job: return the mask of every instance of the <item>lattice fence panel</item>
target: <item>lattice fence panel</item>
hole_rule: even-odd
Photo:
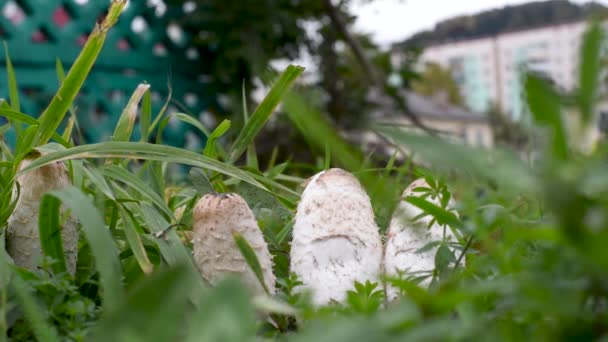
[[[154,112],[157,113],[168,94],[168,82],[172,86],[174,100],[169,110],[189,112],[203,120],[209,120],[219,108],[215,96],[207,91],[205,75],[197,75],[192,72],[204,59],[190,43],[192,39],[175,24],[169,21],[169,16],[158,13],[158,9],[141,0],[129,2],[116,27],[109,32],[105,45],[76,103],[78,120],[88,142],[102,141],[109,137],[118,118],[131,93],[140,81],[149,83],[153,91]],[[67,70],[86,41],[95,20],[102,19],[110,1],[91,0],[9,0],[0,2],[0,39],[6,42],[16,72],[21,94],[22,110],[32,116],[38,116],[48,103],[59,85],[56,70],[56,60],[60,61]],[[165,132],[165,141],[176,146],[199,146],[204,143],[204,138],[192,127],[177,121],[172,121]],[[0,56],[0,97],[8,98],[4,52]]]

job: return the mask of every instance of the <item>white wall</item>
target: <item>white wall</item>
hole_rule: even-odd
[[[516,118],[520,117],[523,111],[522,97],[521,68],[523,66],[546,73],[557,85],[569,91],[576,87],[578,76],[579,52],[582,36],[586,28],[586,21],[502,34],[493,37],[442,44],[428,47],[424,52],[421,59],[422,62],[434,62],[451,69],[471,110],[481,112],[489,109],[490,105],[495,103],[504,111]]]

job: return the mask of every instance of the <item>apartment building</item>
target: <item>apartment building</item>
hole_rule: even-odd
[[[570,23],[512,32],[501,33],[495,36],[477,39],[457,41],[429,46],[425,49],[421,57],[421,63],[432,62],[450,69],[469,108],[476,112],[485,112],[494,104],[516,119],[520,118],[525,110],[522,98],[522,70],[526,68],[542,73],[564,90],[569,91],[576,87],[578,78],[579,50],[587,24],[584,20]]]

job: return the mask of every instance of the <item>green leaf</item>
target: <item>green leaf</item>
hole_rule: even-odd
[[[55,63],[58,80],[60,84],[65,80],[65,71],[61,61],[59,58],[56,58],[56,63]]]
[[[46,308],[42,308],[37,302],[37,300],[32,293],[33,291],[29,284],[18,275],[17,275],[12,278],[11,286],[15,292],[20,305],[31,326],[32,330],[38,341],[47,341],[51,342],[55,341],[59,342],[60,340],[56,329],[49,323],[45,314],[48,312]]]
[[[210,158],[216,158],[217,155],[216,150],[216,141],[222,136],[230,129],[231,125],[231,121],[226,119],[219,124],[216,128],[208,137],[203,153],[206,156]]]
[[[479,181],[495,181],[503,191],[507,191],[529,193],[538,191],[538,182],[527,166],[512,152],[496,148],[489,150],[469,147],[457,144],[452,144],[430,136],[420,136],[397,127],[386,125],[375,126],[375,130],[396,144],[407,146],[409,150],[416,151],[417,155],[439,170],[447,172],[459,171],[473,177]]]
[[[187,114],[181,113],[180,113],[173,114],[174,117],[199,129],[204,135],[208,137],[210,133],[203,125],[203,124],[191,116]]]
[[[83,48],[51,102],[48,107],[44,110],[39,119],[40,123],[34,142],[34,146],[39,146],[47,143],[53,135],[63,119],[88,75],[103,46],[108,31],[116,22],[119,16],[126,4],[126,0],[113,0],[107,15],[101,24],[97,24],[88,38]]]
[[[55,197],[51,195],[45,195],[41,198],[39,213],[39,234],[42,250],[46,256],[50,257],[56,260],[56,261],[52,266],[54,272],[58,274],[66,271],[66,267],[62,241],[60,218],[60,210],[61,202]]]
[[[8,82],[9,98],[11,107],[14,111],[18,112],[20,111],[19,90],[14,69],[10,58],[9,53],[8,47],[6,42],[4,42],[4,46],[6,63],[7,78]]]
[[[195,275],[189,272],[187,268],[182,266],[178,266],[165,269],[160,269],[144,279],[135,286],[126,299],[120,305],[119,309],[110,314],[106,314],[103,320],[96,325],[91,341],[177,341],[185,327],[184,323],[188,321],[186,314],[188,309],[188,297],[192,287],[193,279]]]
[[[446,244],[441,244],[438,249],[435,256],[435,267],[440,270],[445,270],[452,263],[456,262],[456,259],[453,253],[450,249]]]
[[[235,232],[233,235],[234,240],[241,253],[245,259],[247,263],[256,276],[256,277],[267,294],[269,294],[269,291],[265,283],[262,269],[256,254],[252,247],[249,244],[243,236]]]
[[[259,170],[259,165],[257,157],[257,153],[256,151],[255,144],[252,140],[252,143],[248,145],[246,153],[247,166],[257,170]],[[242,85],[242,92],[243,114],[244,124],[246,125],[249,120],[249,112],[247,104],[247,98],[246,93],[245,80],[243,80]]]
[[[289,118],[304,136],[309,144],[319,151],[325,151],[325,147],[329,147],[332,157],[336,164],[347,170],[355,171],[360,169],[363,164],[363,157],[360,152],[345,141],[336,131],[328,120],[308,101],[303,97],[290,92],[289,95],[285,97],[283,107]]]
[[[532,74],[528,74],[525,83],[526,96],[531,114],[537,123],[548,126],[551,136],[551,148],[555,157],[562,159],[566,159],[568,155],[568,149],[565,130],[560,109],[560,99],[552,88],[542,79]]]
[[[581,55],[579,68],[580,72],[580,78],[579,103],[582,122],[587,123],[593,119],[593,109],[597,94],[598,87],[598,83],[601,73],[601,50],[604,36],[602,28],[599,21],[593,21],[584,35],[581,51]]]
[[[264,99],[256,109],[245,126],[242,129],[232,147],[230,155],[230,161],[234,162],[242,155],[268,120],[292,84],[300,75],[305,69],[299,66],[289,65]]]
[[[199,304],[199,309],[195,314],[191,316],[190,327],[187,337],[184,340],[188,342],[209,341],[235,342],[248,341],[253,341],[255,336],[255,313],[249,301],[249,294],[239,281],[234,279],[227,279],[219,284],[218,286],[210,289],[203,294]]]
[[[39,158],[19,173],[21,174],[53,162],[73,159],[94,158],[116,158],[153,160],[165,162],[173,162],[197,167],[212,170],[249,183],[264,190],[269,191],[266,187],[256,180],[249,174],[239,169],[221,162],[208,158],[187,150],[169,146],[160,145],[137,142],[106,142],[102,143],[94,144],[73,147],[66,150],[48,154]]]
[[[440,225],[448,225],[453,228],[457,229],[461,229],[463,227],[462,223],[455,214],[432,203],[423,198],[410,196],[405,198],[405,201],[419,208],[428,214],[434,217]]]
[[[115,130],[112,139],[114,141],[128,141],[130,140],[137,116],[138,105],[145,93],[149,91],[150,85],[146,84],[139,84],[129,100],[122,113],[115,128]]]
[[[172,218],[173,214],[161,196],[155,192],[142,180],[133,174],[122,168],[115,166],[109,166],[102,169],[103,174],[107,177],[117,180],[127,185],[139,193],[145,198],[158,207],[167,217]]]
[[[151,94],[149,90],[143,96],[141,112],[140,120],[139,124],[140,124],[141,139],[140,141],[144,142],[148,141],[151,122],[152,112],[152,107]]]
[[[133,217],[131,215],[125,208],[123,204],[117,203],[117,206],[121,216],[123,224],[122,226],[130,248],[138,263],[140,267],[145,274],[148,274],[152,272],[154,268],[153,264],[150,261],[144,247],[139,234],[136,229]]]
[[[212,184],[207,176],[203,170],[194,168],[189,171],[189,179],[192,185],[199,195],[204,195],[215,191]]]
[[[78,218],[82,225],[82,229],[91,248],[97,269],[99,271],[100,281],[103,291],[102,295],[104,308],[107,313],[112,312],[118,308],[123,302],[124,295],[121,282],[122,276],[121,267],[118,256],[118,250],[113,240],[110,232],[106,227],[102,217],[95,207],[90,199],[78,189],[71,186],[60,190],[56,190],[46,195],[58,198],[67,208],[71,209],[72,214]]]
[[[144,203],[141,206],[141,215],[148,229],[152,232],[156,239],[163,258],[167,264],[171,266],[180,265],[189,265],[192,272],[197,272],[190,253],[182,243],[174,229],[170,228],[170,223],[153,207],[150,204]]]
[[[3,116],[10,120],[21,122],[34,126],[38,126],[40,121],[28,115],[21,113],[17,111],[11,110],[4,108],[0,108],[0,116]],[[63,139],[60,135],[54,133],[52,138],[65,147],[69,147],[69,143]]]

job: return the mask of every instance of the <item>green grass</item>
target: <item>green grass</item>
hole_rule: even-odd
[[[201,341],[293,340],[297,341],[396,340],[585,340],[608,339],[608,186],[607,146],[602,140],[592,154],[580,154],[565,132],[561,102],[554,89],[532,75],[526,81],[526,94],[534,123],[550,137],[538,143],[539,157],[531,164],[522,161],[510,151],[474,149],[408,133],[394,127],[378,126],[374,130],[394,142],[396,148],[412,150],[431,167],[423,168],[392,158],[386,166],[372,165],[360,150],[344,141],[318,110],[310,105],[305,88],[291,88],[302,69],[291,65],[277,80],[266,98],[250,116],[244,107],[245,125],[235,134],[225,134],[235,129],[228,120],[215,127],[207,127],[187,115],[168,113],[199,128],[209,138],[207,147],[197,152],[158,144],[130,141],[137,104],[141,101],[142,137],[147,137],[162,130],[169,116],[153,121],[148,86],[139,87],[124,112],[111,142],[76,146],[58,128],[102,46],[105,33],[117,19],[123,3],[115,0],[108,21],[99,27],[62,83],[55,98],[38,120],[21,113],[16,90],[17,80],[8,62],[9,104],[0,105],[0,115],[7,117],[20,136],[13,151],[0,138],[0,226],[5,227],[15,204],[16,176],[57,161],[68,164],[73,186],[45,194],[41,205],[40,230],[45,259],[38,270],[30,271],[15,267],[3,247],[0,251],[0,331],[8,340]],[[343,168],[357,175],[370,195],[379,226],[383,233],[403,190],[415,177],[425,177],[442,201],[440,207],[421,199],[407,199],[460,236],[456,254],[439,241],[432,286],[428,289],[418,286],[413,278],[382,279],[400,289],[401,300],[384,306],[383,284],[354,284],[345,303],[314,309],[306,295],[292,291],[299,281],[289,272],[289,245],[295,210],[304,178],[330,166]],[[239,192],[254,211],[274,259],[277,295],[250,298],[239,282],[231,279],[212,289],[203,282],[193,264],[189,239],[194,204],[202,195],[211,192]],[[274,158],[265,169],[259,166],[253,141],[282,101],[282,112],[293,122],[320,160],[319,165],[300,165]],[[592,123],[591,113],[598,89],[601,32],[595,24],[586,35],[581,54],[583,67],[577,98],[581,124]],[[74,277],[66,273],[59,240],[60,204],[81,221],[78,268]],[[235,236],[235,242],[260,280],[259,263],[244,237]],[[180,164],[192,167],[188,179],[173,184],[168,165]],[[34,149],[45,154],[19,173],[19,162]],[[445,208],[450,197],[456,199],[458,216]],[[220,142],[223,136],[236,136],[235,141]]]

